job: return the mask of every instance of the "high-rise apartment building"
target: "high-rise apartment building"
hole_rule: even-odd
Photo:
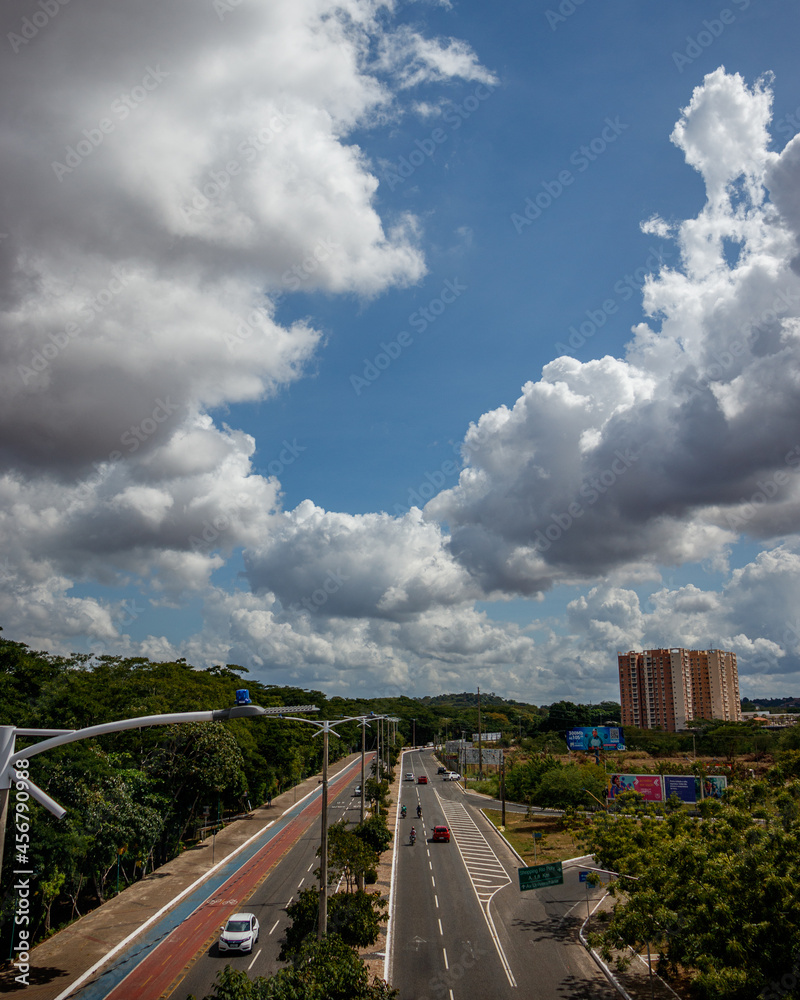
[[[734,653],[717,650],[691,650],[672,648],[618,653],[622,718],[622,724],[643,728],[662,728],[669,731],[684,729],[694,719],[718,718],[733,721],[741,721],[741,712],[736,657]]]

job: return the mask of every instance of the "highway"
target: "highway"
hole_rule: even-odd
[[[235,866],[226,881],[215,888],[162,940],[144,953],[144,957],[113,987],[94,983],[81,997],[90,1000],[107,997],[111,1000],[153,1000],[168,996],[181,1000],[192,994],[199,1000],[210,992],[218,971],[227,964],[246,970],[251,977],[274,974],[283,965],[277,961],[281,938],[288,921],[286,906],[303,889],[317,886],[313,871],[320,865],[316,853],[319,843],[321,800],[318,794],[303,807],[290,811],[259,850],[240,865]],[[217,943],[220,927],[231,914],[241,910],[255,913],[260,925],[260,939],[250,955],[218,954]],[[329,825],[337,822],[344,816],[356,823],[360,817],[360,797],[353,796],[354,787],[360,783],[360,760],[329,781]]]
[[[455,782],[446,782],[436,773],[438,763],[430,751],[404,753],[400,802],[408,807],[408,817],[399,824],[388,978],[400,992],[401,1000],[517,1000],[528,995],[547,1000],[614,1000],[618,995],[577,941],[576,927],[586,914],[587,888],[578,879],[578,866],[564,869],[564,885],[520,892],[517,871],[522,864]],[[430,843],[432,827],[443,823],[451,828],[451,843]],[[408,835],[413,823],[420,837],[412,848]],[[603,890],[588,890],[591,903]],[[424,772],[429,784],[420,785],[416,779]],[[414,772],[414,782],[404,780],[408,771]],[[417,804],[422,808],[422,820],[416,820]]]

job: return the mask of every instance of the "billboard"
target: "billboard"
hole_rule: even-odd
[[[623,730],[619,727],[594,726],[596,727],[583,727],[570,729],[567,733],[568,746],[570,750],[585,751],[593,751],[597,749],[614,750],[625,750]]]
[[[721,798],[727,787],[727,777],[714,775],[705,777],[702,789],[700,779],[692,775],[650,775],[616,774],[609,777],[607,792],[607,798],[612,799],[623,792],[634,791],[642,795],[645,801],[659,802],[666,801],[674,794],[683,802],[693,804],[704,798]]]
[[[703,783],[702,795],[701,792],[701,783],[699,778],[695,778],[696,796],[699,801],[702,798],[721,798],[727,787],[727,776],[706,776]]]
[[[663,801],[663,791],[661,775],[614,774],[609,776],[608,781],[607,795],[610,800],[625,792],[638,792],[645,801],[658,802]]]
[[[460,760],[465,764],[479,764],[479,762],[485,765],[501,766],[503,750],[497,749],[482,749],[480,755],[478,748],[474,747],[461,751]]]
[[[495,733],[483,733],[480,737],[480,742],[500,742],[502,735],[499,731]],[[474,733],[472,737],[473,744],[479,742],[479,733]]]
[[[696,780],[693,775],[664,775],[664,801],[667,801],[674,793],[682,802],[689,803],[695,803],[697,799]]]

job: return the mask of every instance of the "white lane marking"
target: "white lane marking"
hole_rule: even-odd
[[[299,889],[302,887],[304,880],[305,879],[301,879],[301,880],[299,883],[297,888]]]
[[[436,909],[437,908],[439,908],[438,895],[435,894],[434,896]]]
[[[449,966],[446,949],[442,948],[443,952],[444,962],[446,970],[449,970]]]
[[[443,930],[442,925],[440,917],[438,920],[439,932],[442,937],[443,935]]]
[[[309,866],[307,870],[307,872],[310,872],[314,866],[314,862],[312,862]]]
[[[491,901],[494,895],[512,882],[504,867],[464,806],[459,803],[445,802],[440,799],[440,804],[458,848],[474,891],[477,897],[495,947],[511,987],[516,987],[517,984],[501,943],[490,910]],[[481,856],[481,872],[475,871],[475,861]],[[469,849],[462,847],[462,841],[468,841],[470,845]],[[482,849],[479,854],[477,845],[482,843]],[[487,874],[487,870],[493,874],[494,878]]]
[[[260,956],[262,949],[259,949],[259,950],[255,955],[250,963],[247,968],[247,971],[250,971],[258,958]]]
[[[268,936],[272,935],[272,934],[275,930],[280,922],[280,919],[278,919],[270,930],[268,934]]]

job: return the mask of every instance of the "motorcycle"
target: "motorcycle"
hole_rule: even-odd
[[[417,819],[421,818],[422,814],[422,811],[421,806],[418,805],[417,810]]]
[[[407,808],[404,804],[401,808],[401,818],[405,818],[407,813]]]
[[[416,832],[414,828],[412,828],[410,835],[410,842],[411,846],[415,846],[416,836]]]

